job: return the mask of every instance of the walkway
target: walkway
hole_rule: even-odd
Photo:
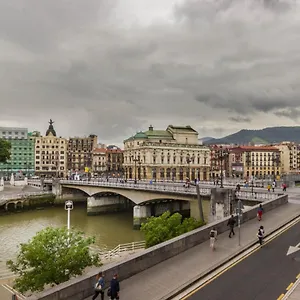
[[[290,220],[300,215],[300,205],[288,203],[276,209],[271,211],[263,216],[263,221],[259,223],[256,219],[249,221],[241,226],[241,246],[238,246],[238,235],[231,239],[228,238],[228,231],[218,236],[216,252],[212,252],[209,247],[209,241],[203,243],[191,249],[150,268],[121,282],[121,289],[120,298],[126,300],[128,299],[133,300],[158,300],[167,299],[168,295],[172,295],[173,291],[177,289],[196,278],[200,275],[217,266],[239,251],[239,249],[244,247],[250,244],[256,240],[256,234],[258,225],[263,225],[267,233],[276,229]],[[85,300],[90,300],[90,297]]]

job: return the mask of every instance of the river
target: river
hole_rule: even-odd
[[[18,250],[18,244],[27,242],[39,231],[49,226],[58,227],[67,225],[67,213],[63,207],[51,207],[43,210],[36,210],[4,215],[0,216],[0,272],[5,269],[6,261],[15,257]],[[113,248],[119,244],[135,241],[143,240],[143,236],[141,232],[137,230],[133,230],[133,221],[132,212],[109,214],[94,216],[87,216],[86,211],[86,205],[82,204],[75,204],[74,208],[71,212],[71,226],[83,232],[88,236],[94,236],[96,240],[95,245],[100,248]]]

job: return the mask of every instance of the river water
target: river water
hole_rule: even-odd
[[[6,261],[15,257],[18,250],[18,244],[27,242],[39,231],[49,226],[58,227],[67,225],[67,213],[63,207],[50,207],[43,210],[28,211],[0,216],[0,275],[2,270],[6,269]],[[75,204],[74,208],[71,212],[71,226],[83,232],[88,236],[94,236],[96,240],[95,245],[100,248],[113,248],[119,244],[135,241],[139,241],[143,240],[143,236],[141,232],[137,230],[133,230],[133,219],[132,212],[109,214],[94,216],[87,216],[86,211],[86,205],[82,204]]]

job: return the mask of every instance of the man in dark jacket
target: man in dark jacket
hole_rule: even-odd
[[[230,228],[229,238],[231,238],[231,234],[235,235],[234,228],[234,224],[235,226],[236,221],[233,215],[232,215],[230,219],[228,221],[227,227],[228,225]]]
[[[117,278],[117,274],[116,273],[111,281],[110,286],[110,288],[111,300],[115,300],[119,299],[119,295],[120,287],[119,282]]]

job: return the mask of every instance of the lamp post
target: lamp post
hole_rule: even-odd
[[[135,175],[134,178],[134,183],[137,184],[137,163],[140,163],[140,160],[138,158],[134,157],[133,159],[134,163],[134,170],[135,168],[134,175]]]
[[[220,148],[218,151],[217,156],[220,162],[221,172],[221,183],[220,188],[224,188],[223,183],[223,163],[225,156],[226,158],[228,154],[228,150],[227,149],[223,149],[223,148],[221,145]]]
[[[68,201],[65,202],[65,210],[67,210],[67,221],[68,237],[70,233],[70,211],[73,210],[73,201],[68,200]],[[69,237],[68,239],[68,244],[69,242]]]
[[[242,213],[243,215],[242,209],[244,208],[241,200],[239,198],[237,205],[237,211],[238,223],[239,239],[239,247],[241,244],[241,225]]]

